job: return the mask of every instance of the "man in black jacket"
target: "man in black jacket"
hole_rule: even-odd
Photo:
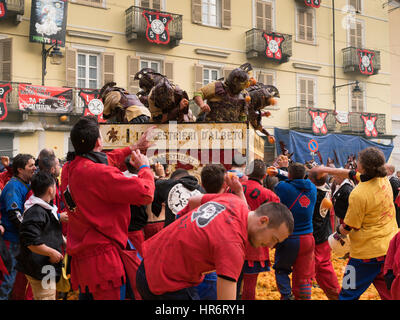
[[[331,261],[331,249],[328,242],[328,238],[332,232],[332,228],[330,218],[330,209],[326,203],[330,203],[331,192],[326,177],[318,179],[316,174],[312,173],[309,173],[309,179],[317,186],[317,198],[313,215],[313,234],[315,241],[315,270],[316,280],[318,284],[330,300],[338,300],[340,289],[339,283]]]
[[[25,202],[25,210],[20,228],[20,239],[21,249],[20,253],[17,257],[17,270],[25,274],[32,288],[33,294],[35,300],[56,300],[56,283],[61,275],[62,261],[63,257],[61,252],[63,241],[61,224],[57,212],[57,207],[49,203],[54,199],[56,192],[56,187],[54,178],[48,173],[44,172],[39,172],[33,177],[31,185],[34,194]]]
[[[204,192],[196,177],[190,175],[188,171],[184,169],[178,169],[172,173],[170,179],[166,180],[157,180],[153,203],[152,206],[152,212],[157,216],[159,215],[162,209],[162,204],[165,203],[165,222],[164,227],[175,221],[177,213],[183,209],[187,204],[190,197],[204,193]]]

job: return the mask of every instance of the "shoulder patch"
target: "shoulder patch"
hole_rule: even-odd
[[[192,221],[196,220],[197,226],[201,228],[205,227],[220,213],[226,209],[226,207],[225,206],[215,202],[207,202],[199,207],[197,210],[192,213],[191,221]]]

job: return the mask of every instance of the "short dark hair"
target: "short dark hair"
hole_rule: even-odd
[[[171,174],[170,179],[172,179],[176,180],[189,175],[189,173],[186,169],[180,168],[177,169]]]
[[[133,174],[137,174],[138,172],[138,170],[133,166],[132,165],[130,162],[131,157],[130,155],[125,158],[125,164],[127,168],[128,171]]]
[[[56,159],[57,159],[54,153],[46,156],[42,156],[41,158],[38,158],[38,165],[40,170],[50,172],[51,170],[51,168],[55,167],[56,163]]]
[[[256,159],[250,163],[250,164],[246,169],[246,175],[250,178],[261,180],[263,179],[266,173],[267,169],[265,164],[263,160],[257,159]]]
[[[308,173],[308,177],[311,182],[312,182],[317,186],[321,186],[325,185],[328,181],[328,175],[322,175],[319,179],[317,173],[313,171],[309,171]]]
[[[208,193],[218,193],[221,189],[223,185],[226,171],[225,167],[221,164],[207,164],[207,165],[203,167],[200,175],[202,184],[207,194]]]
[[[14,174],[16,177],[18,174],[18,169],[25,169],[26,166],[29,160],[34,158],[32,155],[28,154],[18,154],[14,157],[12,166]]]
[[[305,167],[303,164],[296,162],[295,163],[291,163],[289,166],[288,171],[289,174],[291,179],[304,179],[305,175],[306,172]]]
[[[283,204],[274,202],[269,202],[262,205],[255,210],[255,214],[258,216],[268,216],[269,220],[268,228],[277,228],[283,223],[285,223],[289,231],[289,234],[292,234],[294,229],[294,222],[293,215],[289,209]]]
[[[72,144],[77,155],[81,155],[89,152],[93,150],[96,144],[97,139],[100,137],[100,134],[97,117],[91,116],[85,116],[80,118],[80,119],[73,127],[70,135]]]
[[[31,182],[31,186],[34,196],[38,197],[42,197],[47,191],[49,187],[53,186],[55,184],[55,180],[51,174],[47,172],[43,171],[40,171],[34,175]]]

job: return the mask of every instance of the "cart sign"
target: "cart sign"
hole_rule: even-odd
[[[32,0],[30,27],[30,42],[35,42],[49,44],[56,44],[61,47],[65,47],[65,40],[67,17],[67,8],[68,0]]]

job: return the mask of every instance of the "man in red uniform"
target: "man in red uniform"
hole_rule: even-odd
[[[216,271],[218,277],[217,282],[217,298],[224,300],[236,300],[236,285],[245,259],[245,247],[248,240],[253,247],[272,247],[286,239],[293,230],[293,218],[289,210],[283,205],[276,203],[269,203],[263,205],[255,211],[249,211],[245,199],[242,186],[237,178],[226,176],[226,182],[234,194],[208,194],[195,196],[189,199],[189,206],[192,210],[178,219],[148,240],[143,243],[143,260],[138,270],[136,279],[137,287],[143,299],[155,300],[176,299],[198,299],[197,291],[194,287],[202,282],[205,274]],[[220,185],[223,191],[226,185]]]
[[[150,169],[148,159],[137,150],[131,151],[134,158],[133,166],[139,169],[138,177],[125,177],[119,169],[109,165],[109,157],[102,152],[102,139],[96,117],[83,117],[74,126],[71,132],[71,140],[75,150],[76,156],[63,171],[62,190],[66,190],[62,196],[69,209],[67,253],[72,256],[71,269],[71,279],[73,290],[79,289],[95,300],[118,300],[124,298],[123,287],[127,280],[124,268],[117,246],[125,249],[128,239],[128,228],[131,217],[130,205],[146,205],[152,202],[154,191],[154,177]],[[123,149],[120,155],[127,151]],[[125,157],[121,157],[122,164]]]
[[[249,208],[254,211],[264,203],[273,202],[279,203],[280,201],[279,197],[272,191],[263,187],[262,183],[266,175],[267,169],[265,163],[261,160],[257,159],[250,163],[250,164],[246,171],[248,177],[248,181],[242,182],[244,192]],[[270,265],[269,251],[268,247],[255,248],[249,243],[247,243],[245,261],[243,268],[243,283],[242,300],[255,300],[255,296],[258,274],[261,272],[270,271]],[[240,280],[238,286],[238,291],[240,287]]]

